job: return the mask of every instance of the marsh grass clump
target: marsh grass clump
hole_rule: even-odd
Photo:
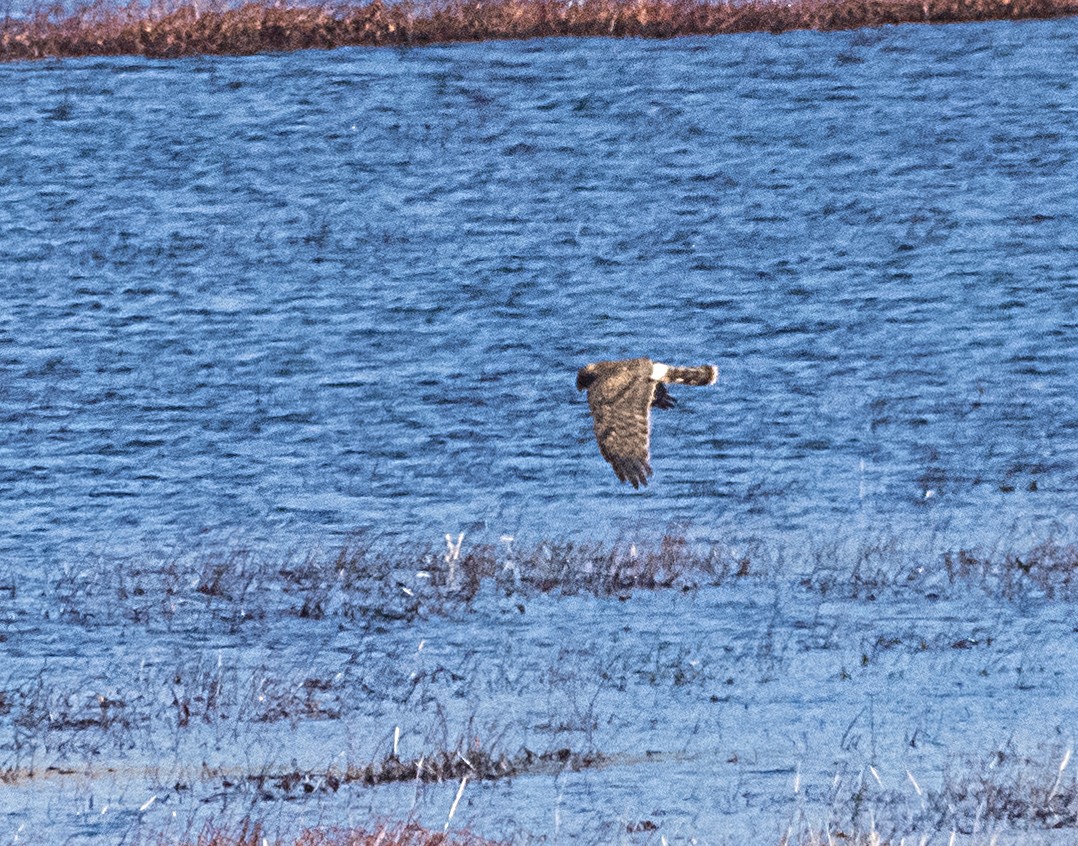
[[[1047,599],[1072,598],[1078,588],[1078,544],[1058,542],[1052,538],[1037,543],[1024,552],[1005,551],[997,552],[962,549],[944,554],[943,563],[950,582],[972,582],[982,585],[992,593],[1004,596],[1015,596],[1034,590],[1041,592]]]
[[[437,832],[413,822],[395,825],[376,825],[370,829],[360,828],[328,827],[303,829],[296,837],[282,838],[270,838],[260,823],[245,820],[238,828],[229,831],[209,824],[193,840],[185,841],[180,846],[354,846],[499,846],[496,842],[485,839],[469,832]]]
[[[684,537],[668,534],[651,543],[543,542],[522,549],[510,543],[468,543],[462,537],[445,549],[408,545],[388,548],[354,541],[329,554],[310,554],[278,564],[264,561],[261,590],[274,583],[276,593],[292,601],[287,613],[306,620],[342,616],[350,619],[405,620],[433,613],[443,613],[475,600],[486,589],[493,588],[506,595],[523,597],[539,594],[626,596],[637,590],[691,589],[704,585],[715,585],[751,572],[750,555],[721,545],[693,546]]]
[[[1078,594],[1078,542],[1052,537],[1035,542],[1025,549],[1012,547],[1007,539],[1002,539],[991,545],[941,549],[932,543],[924,544],[891,536],[852,544],[840,541],[805,550],[797,578],[803,590],[820,595],[873,600],[885,594],[910,593],[933,599],[970,589],[978,590],[993,598],[1010,600],[1037,594],[1047,600],[1073,600]],[[780,559],[769,566],[770,577],[780,577],[787,567]]]
[[[461,554],[452,573],[446,566],[444,583],[451,587],[458,587],[464,594],[474,595],[485,581],[494,581],[505,588],[569,594],[586,593],[601,596],[619,595],[638,590],[653,590],[721,583],[732,576],[748,574],[748,558],[719,545],[702,548],[694,547],[683,536],[665,534],[654,544],[623,542],[609,545],[600,543],[544,542],[523,550],[479,543]]]
[[[397,827],[384,827],[372,832],[343,829],[307,829],[294,842],[294,846],[498,846],[498,842],[485,839],[467,831],[458,833],[436,832],[413,823]]]
[[[1056,765],[1027,758],[1016,758],[1000,750],[992,753],[983,767],[946,778],[939,789],[926,792],[924,808],[918,823],[922,826],[934,826],[941,831],[949,827],[965,833],[988,827],[988,822],[1017,824],[1040,829],[1072,829],[1078,825],[1078,788],[1073,775],[1067,774],[1072,752],[1064,752]]]
[[[408,45],[567,36],[662,37],[748,32],[784,32],[794,30],[837,30],[914,22],[937,23],[1049,18],[1078,14],[1078,0],[793,0],[783,3],[772,0],[434,0],[370,0],[364,3],[308,2],[301,0],[252,0],[238,4],[191,1],[118,4],[109,0],[97,0],[67,12],[61,5],[40,7],[28,16],[0,20],[0,60],[10,61],[57,57],[135,55],[167,58],[204,54],[247,54],[351,46]]]
[[[782,844],[786,846],[820,846],[837,843],[876,846],[955,842],[956,835],[971,843],[1022,842],[1021,838],[1000,840],[999,831],[1025,832],[1033,842],[1037,831],[1073,830],[1078,823],[1078,787],[1068,770],[1072,754],[1068,749],[1055,762],[1014,755],[1009,749],[1000,748],[975,763],[967,758],[951,760],[937,785],[922,784],[908,769],[904,778],[893,772],[883,781],[874,767],[862,767],[834,780],[828,801],[827,825],[820,827],[816,810],[799,809]]]
[[[474,743],[466,747],[461,745],[454,749],[437,750],[417,758],[403,759],[394,754],[367,764],[351,764],[344,768],[255,772],[238,779],[233,773],[222,779],[222,786],[227,790],[244,787],[253,788],[260,798],[268,800],[301,796],[306,794],[336,792],[345,785],[368,787],[404,782],[430,784],[462,781],[489,781],[536,774],[556,775],[564,771],[579,771],[603,765],[609,761],[608,757],[596,751],[577,752],[565,747],[538,753],[526,748],[512,755]]]
[[[965,842],[997,842],[999,831],[1024,832],[1034,838],[1036,832],[1070,830],[1078,826],[1078,788],[1068,770],[1072,754],[1068,749],[1057,759],[1046,761],[1014,756],[1000,748],[974,766],[945,773],[937,787],[922,786],[908,770],[902,788],[884,784],[872,766],[835,780],[823,826],[815,817],[819,809],[799,808],[782,837],[757,839],[786,846],[832,846],[838,842],[852,846],[895,846],[914,843],[955,842],[956,834]],[[541,756],[524,750],[514,758],[497,757],[484,763],[476,753],[470,769],[451,762],[431,763],[431,775],[425,778],[415,770],[421,760],[436,761],[438,755],[403,763],[390,758],[374,768],[380,775],[372,780],[370,768],[352,769],[343,778],[319,773],[288,773],[272,777],[276,796],[325,788],[327,780],[335,791],[346,780],[369,785],[394,781],[457,781],[475,778],[498,778],[527,773],[555,774],[569,768],[603,766],[616,760],[598,756],[581,756],[562,749]],[[322,828],[304,830],[297,838],[277,839],[267,837],[262,827],[246,821],[237,830],[225,831],[210,827],[190,842],[191,846],[261,846],[266,843],[300,846],[428,846],[495,846],[467,831],[454,834],[432,832],[413,823],[364,829]],[[635,822],[623,829],[629,834],[659,830],[653,823]],[[266,776],[252,776],[264,791],[269,786]],[[434,775],[439,765],[445,765],[438,777]],[[484,776],[487,763],[493,770]]]
[[[687,590],[766,572],[769,565],[755,552],[737,551],[721,544],[702,546],[670,533],[651,541],[591,542],[542,541],[526,547],[507,543],[472,543],[461,535],[448,549],[430,545],[352,539],[335,549],[278,550],[223,549],[166,558],[110,558],[60,570],[40,590],[26,591],[13,619],[60,618],[65,624],[87,630],[132,624],[182,631],[191,627],[228,632],[265,620],[287,618],[311,622],[335,620],[376,626],[454,612],[495,594],[523,599],[539,594],[582,595],[625,598],[636,591]]]
[[[361,767],[349,767],[345,781],[372,785],[402,781],[440,782],[459,780],[464,777],[486,781],[542,772],[555,773],[565,770],[577,771],[597,766],[606,759],[598,752],[580,753],[564,748],[538,753],[525,748],[513,756],[478,747],[466,751],[440,751],[424,757],[406,761],[390,756],[380,762]]]
[[[585,595],[625,599],[635,592],[796,583],[801,591],[822,596],[872,600],[885,594],[905,593],[934,598],[972,588],[1004,600],[1035,594],[1051,600],[1072,600],[1078,592],[1078,543],[1052,537],[1017,551],[1002,540],[994,546],[942,550],[932,542],[892,537],[822,541],[800,548],[770,547],[762,542],[737,547],[718,542],[703,544],[669,532],[651,541],[544,541],[522,546],[505,537],[500,543],[474,542],[461,536],[446,546],[352,540],[337,548],[287,552],[245,549],[197,554],[163,560],[119,559],[69,572],[61,570],[43,590],[25,593],[12,620],[46,617],[89,631],[108,625],[162,626],[173,631],[193,627],[230,632],[259,621],[284,618],[310,622],[339,621],[377,626],[458,612],[495,597],[523,603],[539,595]]]

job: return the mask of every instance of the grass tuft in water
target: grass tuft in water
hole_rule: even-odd
[[[437,832],[413,823],[394,826],[383,825],[370,829],[331,827],[305,829],[297,837],[285,839],[267,837],[262,825],[246,820],[236,829],[231,831],[209,826],[194,839],[181,846],[278,846],[497,846],[496,842],[468,832]]]

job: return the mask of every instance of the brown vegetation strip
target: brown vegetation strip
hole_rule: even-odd
[[[264,846],[267,842],[277,846],[302,846],[498,846],[495,842],[480,837],[469,832],[447,833],[433,831],[414,823],[389,827],[380,826],[372,830],[352,828],[328,828],[306,829],[296,837],[285,840],[267,837],[261,825],[247,821],[235,832],[210,827],[199,834],[196,840],[184,842],[183,846]]]
[[[370,786],[396,782],[438,783],[464,779],[487,781],[526,775],[559,773],[564,770],[578,771],[604,765],[610,759],[598,752],[578,753],[564,748],[541,753],[525,749],[513,757],[492,753],[482,749],[473,749],[467,753],[443,751],[418,759],[403,761],[394,756],[363,766],[350,765],[345,771],[268,773],[250,774],[244,781],[233,778],[224,779],[222,785],[226,790],[240,786],[244,782],[255,787],[267,799],[296,794],[320,792],[336,792],[343,784],[359,784]]]
[[[100,1],[67,13],[50,6],[24,18],[6,17],[0,24],[0,60],[10,61],[57,57],[136,55],[167,58],[203,54],[244,54],[348,46],[405,45],[565,36],[602,36],[664,38],[687,35],[804,30],[835,30],[915,22],[936,23],[1055,18],[1078,14],[1078,0],[766,0],[440,0],[311,5],[295,0],[258,0],[233,7],[198,1],[144,8],[135,3],[123,7]]]

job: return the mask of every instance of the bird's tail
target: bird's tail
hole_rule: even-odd
[[[704,386],[712,384],[717,380],[718,368],[712,365],[705,365],[701,366],[685,367],[669,366],[665,376],[664,381],[672,383],[700,386]]]

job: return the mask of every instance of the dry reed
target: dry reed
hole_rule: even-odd
[[[59,6],[42,7],[26,17],[7,16],[0,23],[0,62],[57,57],[136,55],[167,58],[211,54],[245,54],[347,46],[408,45],[565,36],[602,36],[659,38],[759,31],[777,33],[795,30],[836,30],[915,22],[936,23],[1055,18],[1078,14],[1078,0],[771,0],[475,0],[371,0],[365,3],[309,4],[299,0],[256,0],[233,6],[216,0],[174,0],[119,6],[109,0],[99,0],[68,12]]]

